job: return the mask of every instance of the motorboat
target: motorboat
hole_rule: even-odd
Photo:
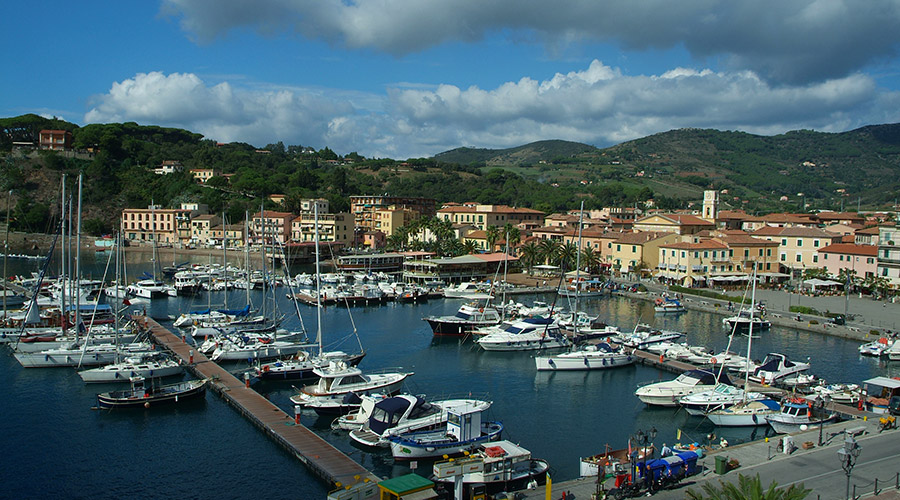
[[[357,366],[364,356],[365,352],[351,355],[341,351],[324,352],[319,355],[314,355],[305,350],[301,350],[289,358],[276,360],[256,366],[253,371],[256,377],[263,380],[296,380],[314,377],[313,369],[327,366],[331,361],[338,360],[344,361],[350,366]]]
[[[631,334],[622,334],[616,337],[611,338],[612,341],[617,342],[627,347],[631,347],[635,349],[644,350],[653,344],[680,339],[684,334],[680,332],[653,329],[650,325],[638,324]]]
[[[884,352],[890,361],[896,361],[900,360],[900,339],[893,341],[890,345]]]
[[[881,414],[889,413],[889,407],[891,399],[900,395],[900,378],[896,377],[892,378],[880,376],[872,378],[863,381],[863,386],[864,406],[865,410]]]
[[[614,476],[621,471],[631,470],[632,459],[636,459],[636,462],[644,461],[655,453],[655,447],[652,445],[640,447],[628,448],[613,450],[607,444],[606,449],[603,453],[581,458],[579,464],[579,471],[582,478],[599,476],[601,469],[605,475],[609,474]]]
[[[614,348],[606,343],[585,345],[567,352],[551,356],[535,356],[535,363],[538,371],[596,370],[621,367],[633,365],[635,361],[635,357],[620,348]]]
[[[241,336],[233,335],[224,338],[213,352],[210,359],[217,362],[226,361],[241,361],[249,359],[262,360],[281,358],[294,355],[306,348],[312,347],[312,345],[280,340],[264,336],[252,339],[245,339]]]
[[[101,393],[97,395],[98,408],[151,408],[159,405],[172,404],[191,400],[196,398],[200,398],[204,395],[209,379],[194,380],[165,385],[147,387],[144,377],[133,377],[131,381],[132,385],[131,389]]]
[[[398,392],[406,378],[412,376],[413,372],[387,371],[381,373],[365,374],[359,368],[351,366],[344,361],[339,360],[330,362],[328,366],[314,369],[313,373],[319,377],[316,384],[304,386],[300,389],[300,393],[290,398],[292,402],[297,405],[315,410],[318,414],[343,414],[358,408],[361,402],[359,396],[363,394],[380,393],[391,395]],[[357,397],[344,397],[353,394]]]
[[[16,358],[24,368],[47,367],[99,366],[115,362],[118,357],[139,354],[150,353],[154,350],[152,345],[148,343],[133,343],[119,346],[112,344],[87,345],[80,348],[70,349],[65,348],[26,353],[13,353]]]
[[[454,487],[456,474],[462,464],[464,473],[457,484],[461,484],[464,491],[456,498],[477,498],[473,493],[477,490],[492,496],[502,491],[513,491],[525,488],[530,484],[534,486],[544,484],[550,464],[545,460],[533,458],[530,451],[507,440],[502,440],[483,444],[468,456],[457,460],[436,462],[433,466],[433,481],[442,482]]]
[[[170,358],[159,359],[156,355],[149,356],[130,356],[120,362],[77,372],[86,383],[99,383],[126,382],[135,377],[141,377],[145,379],[159,378],[182,374],[184,369],[182,365]]]
[[[857,406],[862,395],[862,388],[856,384],[846,384],[838,383],[836,384],[819,385],[812,387],[811,395],[819,396],[826,401],[830,401],[839,404]]]
[[[635,395],[645,404],[658,406],[673,407],[677,406],[681,397],[711,390],[719,384],[732,385],[726,373],[717,374],[707,370],[696,369],[687,371],[681,374],[675,380],[657,382],[641,386],[635,391]]]
[[[360,404],[356,411],[340,415],[333,420],[330,427],[334,430],[340,429],[350,431],[360,429],[367,424],[368,420],[375,408],[375,404],[389,397],[388,395],[377,393],[360,395]]]
[[[202,277],[192,271],[182,271],[176,272],[174,276],[174,284],[173,286],[177,295],[194,295],[201,290],[201,281]]]
[[[710,420],[715,426],[732,427],[736,427],[763,426],[768,424],[767,418],[780,412],[781,406],[778,401],[768,398],[765,399],[748,401],[737,403],[729,407],[713,410],[707,413],[706,418]]]
[[[776,433],[792,433],[810,427],[828,422],[836,418],[836,413],[825,408],[824,401],[815,402],[805,398],[790,398],[782,402],[780,413],[765,417],[768,423]]]
[[[674,314],[686,312],[687,310],[681,302],[676,299],[667,298],[663,299],[656,299],[654,309],[655,313],[668,314]]]
[[[795,362],[789,360],[786,355],[779,353],[769,353],[764,361],[755,371],[751,378],[765,384],[771,384],[806,371],[810,368],[809,363]]]
[[[492,298],[492,295],[483,291],[481,284],[474,282],[466,282],[455,285],[446,286],[443,291],[444,297],[449,298],[482,299],[488,299]]]
[[[727,408],[740,402],[747,401],[761,400],[767,398],[764,394],[756,392],[746,392],[742,389],[732,385],[718,384],[714,389],[683,396],[679,400],[679,404],[691,415],[698,416],[702,416],[711,411],[718,409]]]
[[[570,344],[568,338],[562,333],[559,324],[555,318],[545,318],[536,317],[532,318],[524,318],[510,322],[508,326],[500,331],[489,334],[477,339],[476,343],[486,351],[518,351],[567,348]]]
[[[885,354],[888,350],[895,342],[885,337],[880,337],[878,340],[860,345],[859,350],[860,355],[879,357]]]
[[[466,452],[470,453],[477,449],[484,443],[499,440],[504,426],[499,422],[492,422],[484,421],[482,417],[485,410],[474,404],[468,407],[459,408],[449,411],[447,424],[434,430],[415,432],[389,437],[391,452],[395,460],[415,460],[460,455]]]
[[[133,295],[139,297],[151,299],[164,297],[174,295],[174,288],[164,282],[152,279],[144,279],[138,281],[135,283],[127,286],[126,290],[129,295]],[[170,288],[173,293],[170,294]]]
[[[461,305],[456,314],[451,316],[428,316],[422,319],[428,322],[432,329],[435,336],[463,336],[474,329],[496,325],[500,323],[501,317],[497,309],[491,306],[480,305],[477,303],[469,303]]]
[[[723,324],[730,331],[736,330],[741,331],[749,330],[752,324],[753,331],[767,330],[771,327],[771,323],[759,316],[760,311],[755,309],[751,310],[741,310],[738,315],[727,317],[723,319]]]
[[[471,399],[452,399],[430,402],[418,396],[410,395],[398,395],[376,403],[366,423],[359,429],[350,431],[350,438],[363,446],[374,446],[389,447],[388,437],[416,431],[432,429],[446,424],[450,412],[468,408],[473,408],[479,410],[485,410],[491,406],[491,402],[487,401]]]

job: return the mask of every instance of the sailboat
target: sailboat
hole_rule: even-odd
[[[767,417],[777,414],[781,410],[779,402],[769,398],[754,400],[747,400],[747,392],[749,388],[749,370],[746,370],[742,401],[727,408],[721,408],[709,412],[705,415],[714,425],[731,427],[748,426],[760,426],[767,425]],[[752,359],[751,354],[753,335],[753,308],[751,307],[751,313],[748,332],[747,358]],[[755,304],[756,277],[757,273],[755,264],[752,282],[751,304]]]
[[[602,343],[594,345],[589,344],[574,348],[564,353],[548,356],[535,356],[536,369],[540,371],[585,370],[604,369],[625,366],[633,364],[635,360],[633,356],[625,352],[621,348],[615,349],[607,343]],[[583,211],[583,201],[579,220],[578,243],[578,251],[576,257],[576,283],[580,283],[580,259],[582,243]],[[576,285],[573,318],[578,318],[578,308],[580,287]],[[578,321],[573,321],[574,339],[579,337],[579,328]]]
[[[749,386],[745,385],[743,389],[721,383],[718,383],[714,389],[681,397],[678,402],[690,414],[696,416],[703,416],[712,411],[728,408],[736,404],[764,400],[767,396],[758,392],[749,392]],[[732,329],[725,352],[730,352],[731,344],[738,329],[736,325]],[[754,265],[754,274],[752,278],[752,291],[751,300],[755,299],[756,270]],[[724,364],[719,367],[719,377],[725,368]],[[752,341],[752,334],[749,339]]]

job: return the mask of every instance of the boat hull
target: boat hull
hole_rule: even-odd
[[[537,370],[542,371],[559,371],[594,370],[615,368],[627,366],[634,364],[635,360],[633,356],[625,354],[618,354],[603,356],[593,356],[589,354],[582,356],[574,356],[569,354],[557,356],[536,357],[535,360]]]
[[[298,380],[315,377],[313,370],[318,366],[313,363],[307,362],[292,364],[287,362],[282,366],[272,366],[267,369],[257,371],[257,377],[263,380],[271,381],[284,380]],[[349,366],[357,366],[366,353],[359,353],[359,354],[348,356],[345,360]]]
[[[433,434],[436,438],[441,431],[433,433],[418,433],[390,438],[390,447],[394,460],[415,460],[441,457],[445,455],[454,456],[473,451],[484,443],[499,440],[504,426],[498,422],[487,422],[482,425],[482,435],[462,442],[454,440],[442,439],[426,439]],[[417,434],[425,438],[420,438]]]
[[[207,380],[202,380],[185,382],[171,386],[165,386],[158,392],[151,394],[146,397],[139,397],[130,391],[117,391],[98,394],[98,407],[103,408],[151,408],[156,406],[173,404],[198,399],[205,395]]]
[[[142,377],[146,379],[167,377],[182,374],[184,370],[182,366],[176,364],[172,365],[163,365],[150,368],[138,368],[113,370],[111,369],[105,370],[101,368],[82,371],[78,373],[86,383],[104,383],[127,382],[133,377]]]

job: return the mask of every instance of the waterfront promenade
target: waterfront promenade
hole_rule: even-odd
[[[700,473],[685,480],[676,488],[655,493],[652,498],[663,500],[685,499],[688,488],[699,492],[705,482],[736,482],[740,474],[752,476],[759,474],[764,486],[768,486],[772,481],[783,487],[801,483],[812,492],[807,499],[838,499],[843,497],[847,479],[836,452],[843,444],[846,429],[854,435],[862,450],[851,476],[851,494],[855,485],[856,496],[872,498],[877,477],[879,490],[886,489],[879,498],[897,498],[886,495],[896,493],[897,475],[900,471],[900,433],[897,429],[879,432],[877,419],[855,419],[821,428],[823,445],[819,446],[819,427],[791,435],[796,449],[788,455],[778,450],[778,437],[731,447],[708,451],[698,463],[701,467]],[[552,499],[559,499],[565,491],[567,499],[587,500],[599,489],[595,477],[552,483]],[[723,456],[738,462],[739,466],[723,475],[715,474],[716,456]],[[536,489],[522,492],[522,499],[545,499],[546,488],[542,486]],[[611,479],[606,481],[603,489],[608,490],[614,485]],[[803,443],[812,443],[812,448],[803,449]]]

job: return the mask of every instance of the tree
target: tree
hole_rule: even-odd
[[[463,243],[463,247],[466,254],[472,254],[477,253],[478,249],[477,243],[473,240],[469,239]]]
[[[720,481],[718,486],[711,482],[703,483],[702,492],[697,492],[693,488],[686,490],[687,498],[694,500],[804,500],[812,491],[805,488],[802,483],[799,485],[793,484],[786,488],[778,488],[774,481],[764,490],[758,473],[754,478],[740,474],[738,478],[738,484]]]
[[[539,245],[541,260],[547,264],[551,264],[557,260],[557,254],[561,245],[559,241],[548,238],[541,241]]]
[[[560,247],[558,251],[558,257],[559,265],[566,270],[575,269],[576,259],[578,255],[578,250],[576,244],[570,241]]]
[[[587,270],[588,273],[592,273],[595,269],[599,267],[600,261],[600,254],[590,247],[586,247],[582,249],[580,259],[582,268]]]
[[[493,252],[496,243],[501,235],[501,231],[500,227],[491,225],[486,228],[485,232],[486,236],[487,250],[489,252]]]
[[[521,260],[528,270],[529,275],[532,274],[532,267],[540,260],[541,251],[537,244],[533,241],[530,241],[523,245],[520,249]]]

